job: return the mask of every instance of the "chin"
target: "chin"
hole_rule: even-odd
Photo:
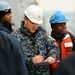
[[[35,33],[35,31],[31,31],[31,33]]]
[[[67,33],[65,32],[63,33],[62,34],[62,35]]]

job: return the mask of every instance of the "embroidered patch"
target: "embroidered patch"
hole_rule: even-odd
[[[66,48],[67,53],[68,52],[71,52],[72,50],[72,48]]]

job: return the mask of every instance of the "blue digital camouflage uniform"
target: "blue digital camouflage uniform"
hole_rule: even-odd
[[[44,62],[37,64],[34,65],[32,61],[32,59],[35,55],[39,55],[39,54],[43,56],[45,60],[48,56],[51,56],[55,58],[57,61],[57,58],[59,54],[60,53],[58,48],[56,47],[54,43],[46,34],[44,30],[45,29],[43,29],[40,27],[38,27],[38,28],[34,34],[32,35],[30,35],[28,30],[27,29],[23,27],[23,26],[22,24],[21,28],[20,28],[12,33],[13,36],[17,38],[21,45],[23,49],[26,60],[28,71],[29,75],[51,75],[49,73],[49,69],[50,67],[48,63]]]

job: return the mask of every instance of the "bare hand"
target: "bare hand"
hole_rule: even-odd
[[[48,57],[45,61],[49,63],[50,64],[51,64],[55,63],[55,59],[52,57]]]
[[[42,62],[43,58],[44,60],[43,56],[39,55],[35,55],[37,56],[33,57],[33,59],[32,59],[34,64],[36,64]]]

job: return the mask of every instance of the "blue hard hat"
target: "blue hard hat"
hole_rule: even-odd
[[[7,9],[11,9],[10,5],[6,2],[5,1],[1,1],[0,4],[0,11],[6,10]]]
[[[53,23],[60,23],[67,22],[68,21],[64,14],[62,12],[58,11],[54,12],[54,13],[51,17],[49,22],[50,24]]]

